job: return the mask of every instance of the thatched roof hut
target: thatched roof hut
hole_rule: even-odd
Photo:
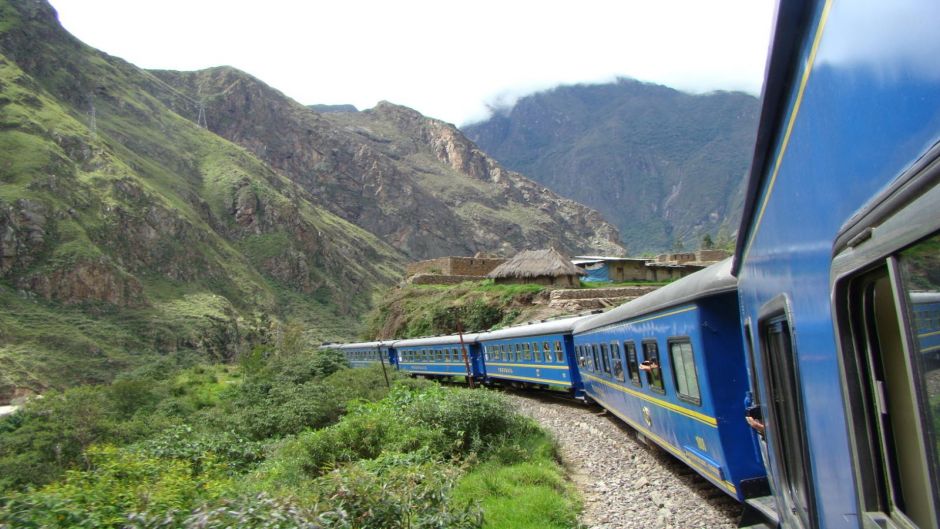
[[[534,283],[553,286],[574,287],[580,286],[579,277],[585,275],[584,271],[575,266],[570,259],[553,249],[546,250],[529,250],[521,252],[508,261],[495,268],[487,277],[492,278],[497,284],[510,283]]]

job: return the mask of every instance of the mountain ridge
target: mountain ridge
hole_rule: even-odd
[[[688,94],[668,87],[626,79],[607,84],[561,86],[521,98],[511,107],[497,110],[489,120],[463,127],[465,134],[502,163],[529,176],[556,191],[597,209],[617,226],[627,246],[637,253],[698,246],[705,233],[713,239],[729,240],[738,221],[743,195],[742,183],[749,164],[758,115],[757,99],[744,93],[719,91],[700,95]]]

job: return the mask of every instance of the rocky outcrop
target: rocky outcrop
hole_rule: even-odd
[[[394,245],[412,258],[420,259],[448,255],[471,255],[481,250],[508,256],[527,248],[558,247],[570,253],[624,254],[617,231],[595,211],[557,196],[517,173],[506,170],[464,137],[454,126],[425,117],[411,109],[383,102],[369,111],[320,114],[293,101],[254,78],[231,68],[215,68],[198,72],[153,72],[161,79],[177,89],[204,98],[209,129],[246,148],[295,181],[322,206]],[[239,223],[246,223],[257,205],[249,196],[238,196]],[[186,102],[169,96],[166,104],[179,106],[181,115],[195,115]]]
[[[0,199],[0,277],[10,276],[13,272],[27,268],[36,261],[46,248],[47,242],[47,232],[52,229],[48,208],[43,204],[37,201],[28,199],[20,199],[11,204],[6,204]]]
[[[103,259],[69,264],[60,268],[45,270],[17,281],[19,287],[31,291],[48,300],[54,300],[67,305],[97,302],[110,304],[114,306],[139,308],[147,304],[141,284],[136,278],[120,271]]]

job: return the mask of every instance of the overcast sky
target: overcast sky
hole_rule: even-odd
[[[190,70],[226,64],[244,70],[304,104],[352,104],[362,110],[384,100],[409,106],[427,115],[460,125],[487,117],[487,106],[510,104],[523,95],[562,84],[606,82],[620,76],[660,83],[686,91],[741,90],[759,95],[774,8],[771,0],[598,0],[594,1],[452,0],[253,0],[51,0],[65,28],[88,44],[145,68]]]

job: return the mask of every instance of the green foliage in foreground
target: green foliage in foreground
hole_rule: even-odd
[[[444,388],[422,380],[398,379],[389,393],[380,366],[355,370],[340,366],[335,352],[317,352],[285,356],[265,355],[246,359],[241,369],[231,366],[195,366],[158,382],[127,378],[108,386],[78,388],[28,405],[26,411],[0,421],[0,472],[4,491],[0,491],[0,527],[97,527],[126,528],[206,527],[471,529],[485,527],[573,527],[578,504],[563,480],[552,443],[533,421],[517,415],[502,396],[491,391]],[[53,440],[66,434],[77,444],[66,453],[56,451]],[[38,462],[19,467],[16,449]],[[519,502],[529,514],[513,513],[509,501]],[[259,428],[263,410],[273,418]],[[40,442],[28,445],[30,436]]]

